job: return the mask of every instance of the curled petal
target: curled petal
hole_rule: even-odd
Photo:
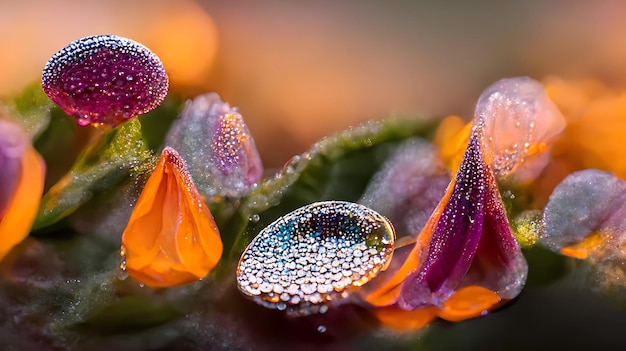
[[[454,320],[473,317],[496,306],[501,300],[515,298],[525,283],[527,271],[527,264],[510,229],[492,170],[483,160],[478,133],[473,133],[463,160],[444,197],[418,237],[414,246],[403,265],[378,288],[365,297],[366,301],[375,306],[394,306],[409,311],[434,306],[440,310],[441,315]]]
[[[44,184],[45,166],[43,160],[33,147],[22,129],[18,126],[6,120],[0,120],[0,259],[6,255],[10,249],[23,240],[28,234],[33,223],[38,210]]]
[[[189,167],[192,176],[201,194],[208,199],[218,196],[235,197],[240,197],[246,194],[261,178],[263,171],[263,167],[253,139],[242,117],[235,108],[231,108],[229,104],[221,101],[219,96],[214,92],[196,97],[193,101],[187,102],[183,111],[168,133],[165,144],[180,151]]]
[[[83,38],[72,42],[52,56],[43,69],[42,86],[46,94],[69,115],[75,117],[79,125],[98,124],[104,123],[114,127],[120,123],[156,108],[166,97],[169,85],[169,81],[160,59],[146,47],[132,40],[113,35],[98,35]]]
[[[186,170],[184,163],[176,151],[170,148],[165,148],[155,170],[148,180],[138,200],[122,237],[127,272],[135,279],[151,287],[164,287],[184,284],[203,278],[216,266],[221,256],[223,248],[217,227],[210,212],[203,202]]]

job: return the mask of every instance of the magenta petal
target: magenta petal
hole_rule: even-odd
[[[512,296],[509,292],[514,290],[516,296],[525,282],[527,267],[526,263],[508,225],[507,218],[499,196],[492,169],[484,162],[478,135],[473,133],[456,178],[453,191],[433,231],[427,255],[422,265],[415,271],[408,275],[402,287],[398,303],[401,308],[412,309],[428,305],[440,306],[459,288],[470,285],[476,285],[488,288],[507,298]]]

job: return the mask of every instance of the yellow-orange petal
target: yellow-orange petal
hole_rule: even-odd
[[[136,204],[122,238],[127,270],[130,276],[142,283],[152,287],[168,287],[193,282],[206,276],[217,264],[222,254],[223,247],[217,226],[209,210],[203,202],[179,154],[173,148],[165,148],[155,169],[146,184]]]
[[[438,127],[433,140],[433,144],[439,149],[439,156],[446,166],[454,173],[458,170],[464,154],[469,138],[473,124],[472,122],[466,123],[464,120],[457,116],[449,116],[442,120]]]
[[[24,150],[20,164],[20,177],[15,192],[4,213],[0,221],[0,259],[2,259],[11,249],[25,238],[29,233],[39,208],[39,206],[44,185],[45,169],[45,164],[42,158],[32,146],[28,145]]]
[[[385,307],[381,308],[373,309],[372,312],[376,317],[380,323],[389,328],[399,332],[403,332],[414,331],[423,328],[435,319],[438,313],[438,309],[435,307],[422,308],[410,311],[405,310],[395,307]]]
[[[456,322],[480,316],[484,314],[493,308],[502,301],[498,294],[486,288],[478,286],[468,286],[457,291],[447,300],[443,304],[438,314],[439,317],[446,320]]]

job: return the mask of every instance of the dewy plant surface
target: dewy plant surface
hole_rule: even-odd
[[[622,92],[592,89],[585,83],[550,78],[542,82],[527,77],[505,78],[488,87],[477,100],[474,118],[469,124],[455,115],[441,120],[420,117],[371,121],[325,138],[289,160],[281,170],[265,170],[242,112],[209,91],[183,104],[173,96],[166,98],[169,80],[159,58],[141,44],[112,34],[79,39],[57,52],[43,68],[42,82],[0,105],[0,316],[0,338],[9,350],[149,350],[400,349],[480,349],[539,348],[548,344],[575,347],[626,346],[624,213],[626,163],[623,145],[625,103]],[[69,136],[84,133],[82,142],[74,141],[74,163],[62,165],[55,156]],[[572,330],[579,330],[584,337],[572,337]],[[580,322],[594,320],[594,327]]]

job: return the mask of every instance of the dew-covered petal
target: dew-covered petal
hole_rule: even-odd
[[[113,35],[98,35],[83,38],[72,42],[52,56],[43,69],[42,86],[46,94],[69,115],[77,119],[78,125],[99,124],[104,123],[113,127],[126,120],[147,112],[160,105],[167,95],[169,81],[160,59],[146,47],[132,40]]]
[[[494,292],[502,299],[511,299],[519,293],[525,282],[527,270],[527,265],[509,227],[505,211],[497,188],[492,170],[482,159],[481,145],[477,133],[472,136],[462,163],[457,174],[449,186],[445,195],[417,239],[413,249],[404,263],[390,279],[364,299],[374,306],[383,306],[395,304],[402,309],[410,310],[432,306],[441,306],[462,287],[479,286]]]
[[[394,224],[396,231],[399,235],[409,234],[414,235],[420,232],[431,214],[444,194],[446,187],[449,182],[449,176],[432,145],[423,139],[415,138],[404,142],[382,166],[380,171],[375,174],[359,202],[389,218]]]
[[[216,266],[221,256],[223,248],[218,229],[211,214],[198,193],[187,171],[183,161],[174,149],[165,148],[155,170],[148,180],[136,204],[122,238],[126,269],[131,277],[151,287],[164,287],[184,284],[203,278]]]
[[[597,170],[584,170],[572,174],[563,180],[554,190],[544,211],[544,230],[541,236],[540,241],[543,245],[554,251],[566,253],[577,258],[586,258],[592,250],[607,246],[607,240],[618,240],[626,230],[626,182],[610,173]]]
[[[178,120],[173,124],[165,140],[165,144],[178,150],[187,163],[191,174],[201,194],[208,199],[218,196],[235,197],[240,197],[246,194],[254,185],[260,181],[263,171],[263,166],[255,145],[254,140],[241,115],[236,108],[232,108],[228,103],[222,102],[216,93],[208,93],[187,102]]]
[[[528,77],[517,77],[497,81],[486,89],[480,97],[476,106],[474,124],[482,136],[486,162],[492,165],[497,176],[504,176],[510,173],[523,163],[528,156],[543,150],[551,139],[562,131],[565,126],[565,118],[547,95],[542,85],[538,82]]]
[[[44,185],[45,167],[44,161],[31,144],[24,131],[16,124],[7,120],[0,119],[0,260],[6,255],[8,251],[24,239],[29,233],[38,210]]]
[[[270,308],[275,308],[296,315],[303,315],[325,311],[330,304],[346,297],[355,288],[364,285],[384,269],[391,259],[395,233],[390,222],[384,217],[367,207],[357,204],[339,201],[327,201],[304,206],[280,218],[262,230],[246,249],[239,262],[237,270],[238,289],[258,303]]]

